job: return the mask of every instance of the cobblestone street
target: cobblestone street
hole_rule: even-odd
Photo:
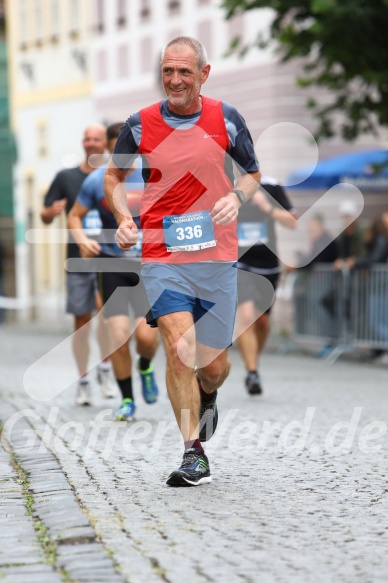
[[[250,398],[243,388],[244,372],[237,351],[231,350],[232,371],[219,396],[220,421],[216,434],[205,448],[210,460],[213,482],[198,488],[170,488],[164,484],[169,473],[181,464],[182,446],[164,384],[164,356],[160,348],[155,362],[161,394],[158,404],[149,407],[141,399],[139,381],[135,376],[135,393],[138,406],[136,422],[129,425],[110,421],[110,415],[120,400],[104,400],[94,382],[93,407],[75,407],[74,365],[68,344],[53,350],[67,336],[62,332],[23,331],[20,327],[0,327],[1,359],[0,396],[0,422],[3,428],[0,456],[0,583],[114,582],[177,582],[344,583],[385,583],[388,579],[388,436],[388,368],[341,360],[333,365],[306,356],[265,354],[262,364],[264,395]],[[34,389],[42,395],[60,393],[52,400],[33,399]],[[43,357],[41,366],[33,364]]]

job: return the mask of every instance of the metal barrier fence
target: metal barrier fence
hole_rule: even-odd
[[[294,311],[294,339],[301,342],[330,344],[333,348],[329,358],[334,360],[342,353],[357,347],[388,350],[388,266],[381,264],[364,269],[334,271],[330,265],[318,264],[310,269],[299,270],[294,285],[293,293]]]

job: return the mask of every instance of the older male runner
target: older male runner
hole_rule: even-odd
[[[201,86],[207,81],[210,71],[205,49],[197,40],[190,37],[177,37],[168,44],[163,51],[161,67],[162,79],[167,99],[143,109],[129,118],[121,132],[105,177],[106,195],[119,226],[115,237],[119,248],[128,249],[136,243],[139,231],[126,206],[125,177],[135,156],[143,155],[143,171],[146,187],[141,203],[141,226],[143,230],[142,276],[151,307],[148,320],[151,325],[157,324],[163,339],[167,360],[166,382],[169,396],[184,442],[185,450],[181,466],[168,477],[167,484],[171,486],[194,486],[211,481],[209,463],[201,443],[212,436],[217,424],[217,391],[228,375],[230,368],[227,350],[231,343],[237,302],[237,246],[236,219],[240,205],[256,191],[260,175],[251,137],[242,116],[230,105],[201,95]],[[239,166],[241,173],[235,184],[233,171],[233,161]]]

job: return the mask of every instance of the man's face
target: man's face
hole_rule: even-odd
[[[180,112],[188,114],[197,112],[198,100],[202,84],[206,81],[210,71],[210,65],[206,65],[201,69],[198,68],[193,49],[191,47],[179,45],[172,45],[165,53],[162,63],[162,77],[164,89],[170,104],[173,111]]]
[[[97,126],[91,126],[87,128],[84,134],[83,142],[83,146],[87,158],[94,154],[103,154],[105,150],[107,145],[106,140],[106,133],[104,128],[96,125]]]

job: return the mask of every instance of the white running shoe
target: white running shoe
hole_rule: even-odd
[[[89,381],[83,382],[85,381],[80,381],[77,388],[76,400],[75,400],[77,405],[80,406],[87,406],[91,405],[91,389]]]
[[[97,380],[100,385],[101,393],[104,398],[112,398],[116,397],[118,393],[117,391],[116,384],[112,377],[110,370],[98,370],[97,376]]]

